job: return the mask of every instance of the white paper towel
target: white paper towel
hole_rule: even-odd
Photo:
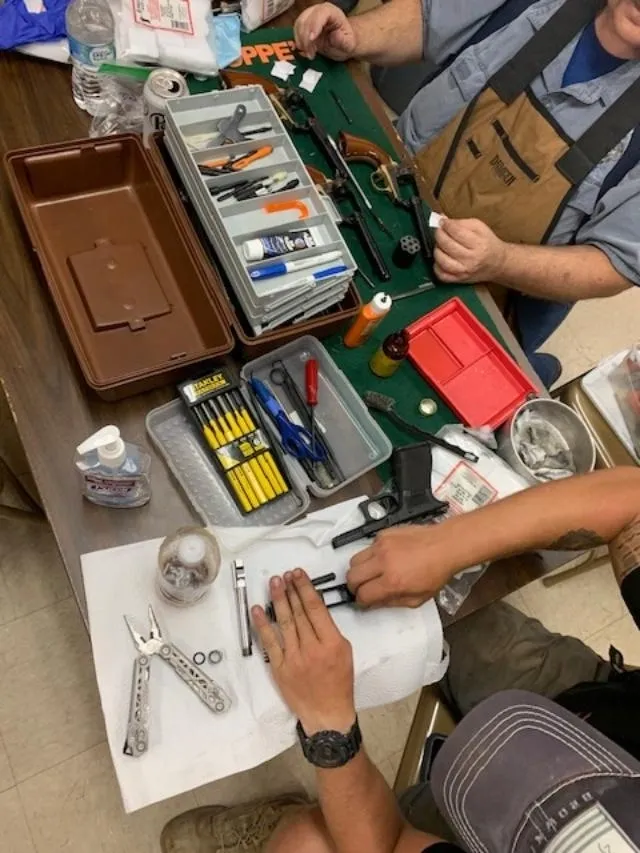
[[[295,744],[295,722],[279,695],[257,648],[249,659],[241,656],[230,563],[250,529],[214,530],[222,546],[222,571],[204,600],[191,608],[179,609],[163,602],[155,591],[156,562],[160,539],[83,555],[82,562],[94,658],[107,735],[126,811],[130,812],[160,800],[257,765]],[[423,685],[438,680],[444,672],[442,627],[434,602],[417,609],[391,609],[363,612],[345,606],[332,611],[338,625],[353,645],[356,676],[356,699],[359,709],[399,700]],[[133,663],[136,651],[122,616],[126,613],[147,629],[147,604],[152,604],[164,635],[191,657],[196,651],[223,650],[223,663],[202,666],[228,692],[234,706],[223,716],[214,716],[160,658],[152,659],[150,687],[150,749],[138,759],[123,754]],[[362,498],[328,508],[286,528],[265,529],[262,537],[243,550],[250,604],[267,603],[267,578],[302,565],[312,577],[332,571],[342,583],[352,555],[364,546],[362,542],[334,551],[330,544],[331,537],[362,522],[357,506]]]

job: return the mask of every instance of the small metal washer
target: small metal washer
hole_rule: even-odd
[[[210,651],[208,655],[208,659],[209,663],[213,665],[218,664],[222,661],[223,657],[223,652],[217,649],[215,649]]]
[[[425,417],[429,417],[433,415],[437,412],[437,403],[433,399],[425,398],[420,401],[418,408],[419,412]]]
[[[202,652],[198,652],[194,653],[193,657],[193,661],[196,665],[200,665],[204,664],[206,659],[206,655]]]

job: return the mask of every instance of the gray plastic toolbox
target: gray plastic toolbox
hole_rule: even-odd
[[[322,344],[314,336],[304,336],[244,365],[240,374],[245,381],[254,376],[266,383],[293,421],[297,422],[291,402],[283,388],[274,381],[273,367],[282,361],[305,399],[305,362],[312,357],[318,361],[318,403],[315,409],[316,424],[329,444],[346,479],[333,488],[323,489],[306,478],[310,492],[317,497],[328,497],[370,470],[385,462],[391,455],[393,447],[388,437],[372,417],[355,388],[340,369]],[[299,464],[290,456],[286,456],[290,469],[305,477]]]
[[[290,321],[302,321],[341,301],[356,270],[356,264],[324,200],[310,179],[303,163],[270,100],[260,85],[239,88],[193,96],[168,102],[165,140],[167,148],[214,251],[218,256],[238,300],[255,335]],[[260,281],[252,280],[248,272],[254,267],[271,261],[249,264],[243,256],[242,245],[250,239],[296,229],[319,228],[322,244],[320,248],[308,249],[281,256],[276,260],[295,260],[334,250],[342,252],[342,259],[320,265],[321,269],[343,264],[347,270],[321,281],[295,287],[296,282],[311,275],[318,268],[311,268]],[[209,190],[228,186],[240,180],[266,177],[281,171],[300,182],[295,189],[244,201],[232,199],[221,201]],[[231,116],[240,104],[246,107],[246,115],[240,126],[241,130],[270,126],[271,131],[258,134],[245,141],[219,146],[215,137],[218,122]],[[240,171],[211,176],[203,175],[198,168],[201,164],[249,152],[265,146],[272,146],[272,153]],[[267,214],[263,209],[266,202],[302,201],[310,214],[302,220],[294,209]]]

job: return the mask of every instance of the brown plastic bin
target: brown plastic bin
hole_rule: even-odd
[[[239,350],[246,361],[251,360],[284,344],[306,335],[312,335],[318,338],[327,337],[344,329],[347,325],[359,312],[362,302],[356,285],[352,282],[343,300],[322,314],[300,323],[286,325],[278,329],[258,335],[253,334],[246,324],[241,307],[235,304],[228,288],[221,284],[220,299],[223,303],[239,345]],[[164,163],[171,180],[178,190],[178,198],[186,213],[208,258],[212,273],[219,281],[224,282],[223,274],[220,270],[208,237],[189,199],[188,194],[164,144],[162,134],[156,132],[151,139],[151,151]]]
[[[136,135],[122,135],[100,140],[85,139],[11,152],[5,157],[9,180],[34,248],[38,253],[52,297],[88,384],[105,400],[114,400],[178,380],[187,366],[231,352],[234,343],[226,313],[215,292],[222,289],[197,239],[157,154],[146,152]]]

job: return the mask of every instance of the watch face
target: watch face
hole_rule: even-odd
[[[338,732],[328,731],[317,734],[308,739],[306,751],[308,760],[315,765],[324,768],[333,768],[343,766],[353,757],[354,752],[353,745],[348,737]]]

